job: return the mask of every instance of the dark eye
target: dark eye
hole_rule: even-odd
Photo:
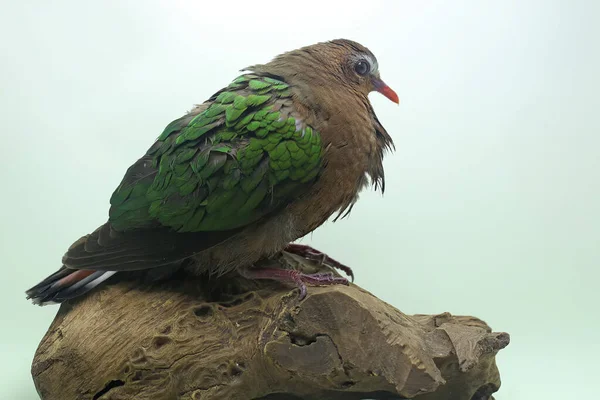
[[[363,76],[370,72],[370,66],[368,62],[364,60],[360,60],[354,65],[355,72],[359,75]]]

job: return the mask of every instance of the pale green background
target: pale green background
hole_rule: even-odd
[[[324,226],[306,240],[354,267],[358,283],[405,312],[472,314],[483,318],[496,330],[510,332],[512,343],[497,357],[503,381],[497,400],[597,399],[596,367],[598,362],[600,227],[600,101],[600,1],[410,1],[280,2],[267,6],[260,2],[202,1],[19,1],[2,3],[0,22],[1,195],[2,251],[0,399],[37,399],[28,369],[35,349],[58,307],[35,308],[25,300],[23,291],[59,267],[62,254],[73,241],[106,220],[108,199],[130,163],[142,155],[167,123],[229,82],[243,66],[265,61],[282,51],[323,40],[346,36],[367,45],[378,57],[383,78],[400,94],[399,108],[378,94],[371,96],[379,117],[397,143],[397,152],[386,158],[387,191],[384,197],[372,192],[365,193],[348,220]]]

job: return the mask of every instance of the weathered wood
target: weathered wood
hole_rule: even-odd
[[[509,343],[508,333],[495,333],[478,318],[446,314],[408,316],[357,286],[309,287],[308,297],[299,304],[296,291],[270,281],[252,282],[237,276],[219,280],[222,287],[198,278],[180,277],[158,284],[123,281],[108,285],[79,300],[63,305],[35,354],[32,372],[37,391],[44,400],[92,399],[181,400],[241,399],[309,399],[416,398],[420,400],[487,400],[500,387],[500,379],[494,355]]]

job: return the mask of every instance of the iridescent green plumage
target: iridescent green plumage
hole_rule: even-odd
[[[169,124],[145,156],[132,166],[111,198],[110,221],[115,230],[124,231],[141,228],[164,226],[179,232],[199,232],[232,230],[253,222],[299,195],[319,174],[323,152],[320,135],[295,117],[288,84],[275,79],[249,74],[238,77],[228,87],[211,97],[203,111],[196,115],[189,114]]]

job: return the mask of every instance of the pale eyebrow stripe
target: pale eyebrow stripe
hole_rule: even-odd
[[[365,57],[368,60],[371,67],[371,73],[378,72],[378,64],[377,60],[370,56],[371,55],[366,54]]]

